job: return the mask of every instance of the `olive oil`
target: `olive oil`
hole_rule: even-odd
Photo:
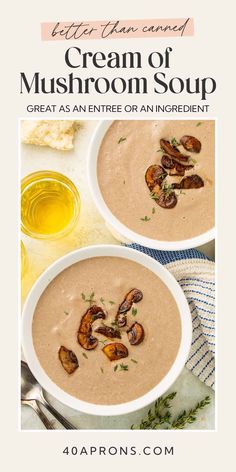
[[[56,172],[48,171],[44,171],[31,174],[22,180],[21,212],[22,230],[31,237],[48,239],[52,239],[63,236],[71,231],[75,225],[78,219],[80,208],[80,199],[78,191],[72,182],[65,176]]]

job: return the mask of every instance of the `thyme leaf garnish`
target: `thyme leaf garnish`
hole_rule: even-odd
[[[168,198],[171,194],[173,192],[173,188],[172,184],[168,184],[166,182],[162,187],[163,192],[164,192],[166,197]]]
[[[86,295],[83,293],[81,293],[82,300],[86,302],[87,304],[88,302],[91,308],[92,304],[96,303],[96,300],[94,299],[95,295],[95,293],[93,292],[90,293],[92,294]]]
[[[185,410],[177,416],[177,418],[172,421],[171,426],[172,427],[168,429],[182,429],[184,428],[186,424],[191,424],[196,421],[196,414],[206,406],[210,404],[210,398],[211,397],[207,396],[206,397],[196,404],[196,406],[192,408],[187,412]]]
[[[124,137],[120,137],[117,143],[119,144],[123,142],[128,138]]]
[[[177,141],[175,137],[174,136],[171,140],[171,145],[174,147],[176,147],[180,145],[180,142]]]
[[[136,316],[137,314],[137,309],[133,307],[131,312],[132,316]]]
[[[103,339],[105,340],[99,340],[100,343],[104,345],[106,345],[107,339]]]
[[[159,195],[157,193],[153,192],[151,192],[150,195],[151,198],[155,200],[158,200],[159,199]]]

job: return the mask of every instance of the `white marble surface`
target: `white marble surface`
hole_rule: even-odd
[[[43,148],[29,145],[22,145],[22,176],[38,170],[54,170],[66,174],[75,184],[79,190],[81,198],[81,212],[78,225],[74,232],[62,240],[48,242],[34,240],[22,234],[22,239],[26,248],[28,259],[27,271],[22,282],[22,302],[33,284],[43,270],[55,260],[64,254],[74,249],[88,245],[102,243],[119,244],[111,234],[95,207],[88,190],[86,176],[86,158],[89,141],[98,121],[85,121],[82,125],[76,137],[74,150],[64,153],[47,148]],[[197,422],[187,428],[192,429],[214,429],[214,393],[185,368],[169,391],[177,390],[178,394],[173,403],[173,416],[182,410],[194,406],[196,402],[206,395],[210,395],[212,400],[210,405],[199,414]],[[131,424],[140,422],[148,408],[143,409],[131,414],[117,417],[97,417],[79,413],[61,404],[56,400],[48,395],[49,399],[56,408],[78,428],[87,429],[129,429]],[[21,424],[23,429],[44,429],[42,424],[30,407],[22,406]],[[214,243],[211,242],[199,249],[213,259],[214,255]],[[60,428],[59,424],[55,422],[55,428]]]

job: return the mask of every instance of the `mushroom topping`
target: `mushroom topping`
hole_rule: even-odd
[[[127,322],[126,313],[119,313],[119,311],[116,315],[116,322],[119,328],[126,326]]]
[[[172,176],[183,176],[185,175],[185,171],[193,168],[194,166],[192,164],[186,165],[178,162],[173,159],[174,164],[174,168],[172,169],[170,169],[169,175]]]
[[[77,339],[80,345],[85,349],[89,350],[93,349],[97,346],[98,342],[97,338],[93,337],[92,334],[92,323],[98,319],[105,319],[105,314],[102,308],[95,305],[92,305],[86,312],[82,317],[79,328],[77,336]]]
[[[177,148],[172,146],[168,140],[161,139],[160,142],[161,147],[163,150],[165,152],[170,155],[170,156],[185,162],[188,161],[189,157],[180,153],[180,152]]]
[[[166,178],[167,174],[163,167],[159,165],[151,165],[147,170],[145,175],[145,179],[148,187],[149,188],[151,192],[156,184],[161,185],[163,180]]]
[[[79,330],[80,333],[84,333],[86,334],[91,331],[91,327],[92,323],[98,319],[105,319],[105,314],[102,308],[96,305],[92,305],[86,312],[83,316],[82,316],[80,325]]]
[[[196,138],[192,136],[184,135],[180,140],[181,143],[186,150],[191,152],[198,153],[201,151],[201,142]]]
[[[184,162],[179,162],[178,159],[165,155],[163,155],[161,160],[163,167],[167,168],[165,169],[170,169],[169,175],[181,175],[181,172],[183,172],[186,170],[192,169],[194,166],[193,164],[189,164]]]
[[[106,356],[107,356],[110,361],[118,360],[124,358],[128,356],[128,350],[124,344],[116,342],[118,343],[111,343],[104,346],[102,350]]]
[[[174,191],[171,190],[171,191],[162,190],[159,195],[157,199],[156,198],[156,203],[160,206],[165,209],[171,209],[175,207],[177,203],[177,197]]]
[[[137,303],[142,300],[143,296],[143,293],[138,289],[134,288],[129,292],[126,295],[123,301],[120,305],[116,316],[116,321],[118,328],[123,327],[126,325],[127,321],[126,314],[131,308],[133,303]]]
[[[100,326],[94,331],[96,332],[105,336],[105,337],[113,339],[113,338],[117,338],[121,339],[121,335],[119,330],[106,325],[102,325],[104,326]]]
[[[179,183],[173,183],[172,186],[175,189],[196,189],[200,188],[204,186],[204,183],[201,177],[195,174],[183,178]]]
[[[140,344],[143,340],[145,335],[144,330],[141,324],[137,322],[135,322],[127,331],[127,333],[128,339],[131,345],[136,345]]]
[[[77,358],[74,352],[68,349],[64,346],[61,346],[58,352],[58,354],[61,364],[68,374],[72,374],[79,366],[79,363]]]
[[[151,195],[154,200],[158,200],[159,197],[161,192],[161,186],[157,184],[152,190]]]
[[[176,163],[175,164],[173,169],[170,169],[169,174],[171,176],[184,176],[185,174],[185,166],[180,165],[182,164]]]
[[[91,350],[96,348],[98,344],[98,339],[91,335],[93,334],[89,333],[91,334],[86,334],[78,332],[77,337],[77,339],[79,343],[83,348],[87,350]]]
[[[173,169],[175,166],[175,164],[172,158],[169,156],[165,154],[164,154],[161,159],[161,162],[164,168],[169,169]]]

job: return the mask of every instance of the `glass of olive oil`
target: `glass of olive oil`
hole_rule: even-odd
[[[69,178],[57,172],[51,171],[40,171],[28,175],[22,179],[21,188],[21,221],[22,231],[29,236],[38,239],[56,239],[64,236],[73,230],[78,220],[80,211],[80,198],[78,190]]]

